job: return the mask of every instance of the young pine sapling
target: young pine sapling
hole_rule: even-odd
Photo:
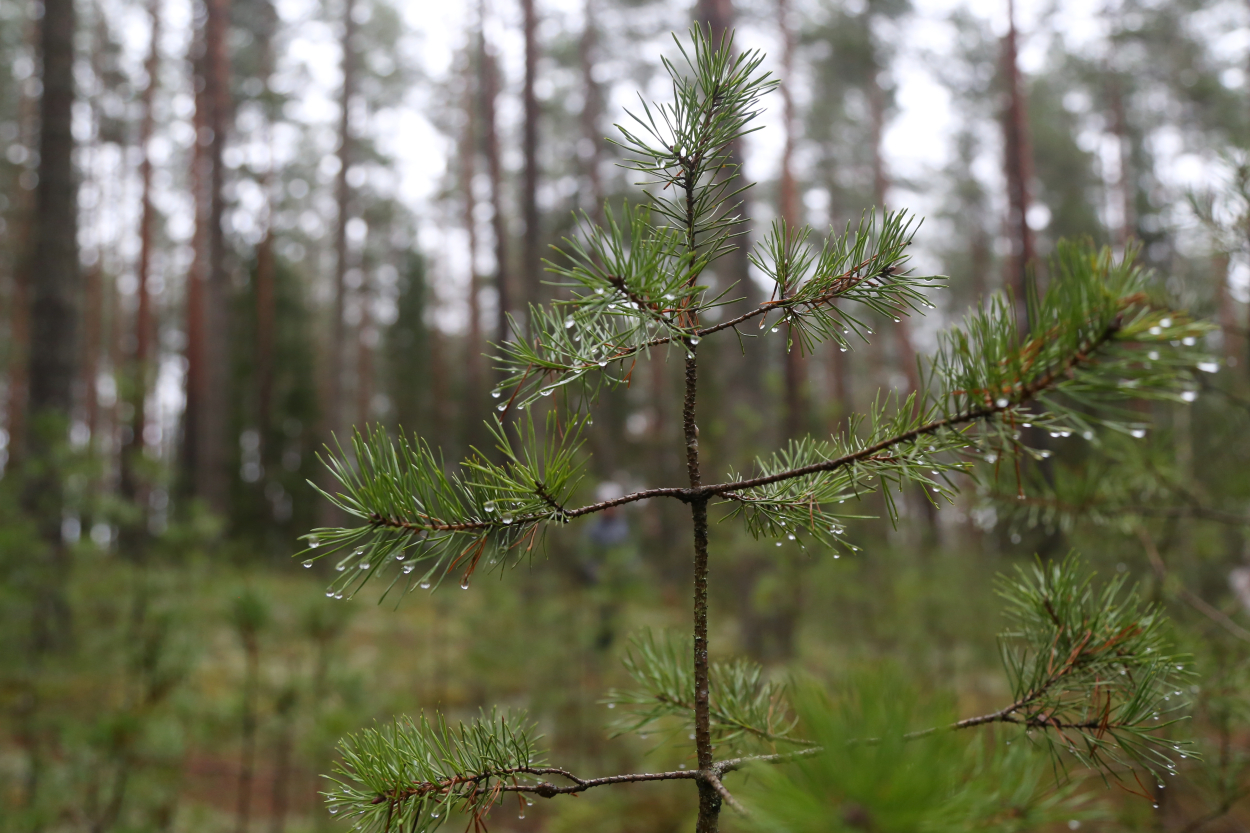
[[[359,525],[313,531],[304,559],[345,552],[327,596],[350,596],[377,578],[404,592],[437,587],[448,575],[467,588],[479,566],[514,564],[530,555],[543,531],[601,511],[644,500],[676,500],[690,508],[694,591],[690,640],[637,639],[626,664],[640,688],[608,696],[630,714],[616,728],[642,732],[663,721],[689,723],[697,765],[691,769],[585,778],[546,763],[524,718],[492,713],[463,725],[424,716],[345,738],[339,775],[327,796],[331,811],[372,833],[431,830],[457,809],[477,827],[508,793],[549,798],[619,783],[685,779],[698,787],[698,832],[716,831],[723,804],[748,810],[725,786],[725,776],[753,765],[791,764],[800,769],[844,754],[807,705],[792,711],[785,692],[750,662],[712,663],[708,646],[709,512],[740,518],[752,535],[849,550],[844,504],[879,489],[892,520],[898,520],[892,491],[917,483],[934,502],[951,500],[958,477],[982,460],[994,466],[1048,453],[1025,445],[1028,427],[1054,434],[1143,431],[1131,399],[1180,399],[1202,354],[1193,344],[1206,327],[1151,300],[1142,271],[1082,244],[1060,247],[1047,291],[1027,298],[1028,326],[1018,326],[1011,298],[996,298],[945,336],[925,369],[923,391],[879,402],[832,438],[795,440],[745,473],[709,479],[699,443],[697,380],[707,340],[786,326],[790,350],[863,340],[873,332],[854,306],[890,321],[923,310],[942,279],[910,274],[907,251],[918,224],[903,211],[867,215],[858,225],[813,246],[810,230],[776,222],[750,258],[775,284],[771,299],[725,320],[732,289],[715,294],[704,275],[744,234],[731,144],[753,130],[762,97],[775,87],[756,51],[739,52],[696,27],[678,62],[663,62],[672,80],[672,102],[646,105],[620,131],[619,144],[647,186],[645,203],[607,212],[604,225],[586,224],[551,266],[570,296],[531,311],[521,337],[498,345],[500,415],[492,423],[498,454],[473,454],[451,473],[428,443],[371,429],[327,461],[341,487],[327,497]],[[917,742],[975,726],[1011,723],[1048,738],[1054,752],[1119,775],[1132,765],[1167,772],[1176,745],[1154,734],[1178,705],[1162,702],[1185,666],[1167,653],[1158,614],[1115,585],[1098,595],[1071,560],[1007,582],[1003,590],[1018,628],[1003,643],[1013,701],[997,712],[898,737]],[[600,386],[625,384],[636,362],[675,355],[684,363],[683,434],[687,481],[585,505],[574,504],[584,455],[581,445]],[[995,800],[972,801],[967,784],[951,782],[944,812],[997,814]],[[854,748],[884,747],[891,738],[859,738]],[[503,421],[529,407],[514,429]]]

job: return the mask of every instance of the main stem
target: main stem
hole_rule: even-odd
[[[691,501],[695,555],[694,568],[694,624],[695,736],[699,774],[713,775],[713,753],[710,735],[708,637],[708,524],[707,497],[697,497]],[[685,367],[685,393],[683,409],[683,421],[690,489],[698,489],[701,485],[697,422],[695,414],[698,364],[694,346],[689,344]],[[696,833],[716,833],[718,821],[722,800],[708,777],[697,780],[699,795],[699,810]]]

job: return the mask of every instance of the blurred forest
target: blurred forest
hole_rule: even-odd
[[[717,529],[716,646],[820,678],[886,660],[971,708],[1001,697],[993,575],[1032,558],[1081,551],[1104,576],[1129,572],[1175,618],[1174,639],[1196,658],[1191,721],[1168,730],[1193,737],[1199,752],[1147,801],[1095,784],[1106,810],[1069,828],[1242,831],[1250,822],[1250,7],[1242,0],[1108,0],[1104,4],[855,0],[473,0],[435,11],[427,0],[8,0],[0,19],[0,831],[324,831],[338,827],[318,799],[340,734],[422,708],[468,714],[495,703],[526,708],[571,768],[597,774],[648,761],[676,767],[689,750],[606,736],[603,693],[620,679],[623,641],[639,628],[685,622],[689,580],[682,508],[647,504],[565,529],[526,568],[420,599],[333,598],[331,565],[293,562],[302,533],[337,519],[308,482],[331,488],[317,452],[366,422],[425,436],[451,460],[492,441],[483,424],[497,404],[490,342],[517,336],[507,317],[558,295],[542,264],[583,213],[638,196],[607,138],[638,90],[655,97],[670,34],[698,20],[766,50],[782,91],[768,102],[767,129],[742,144],[754,238],[775,218],[841,228],[873,206],[906,207],[926,217],[914,260],[951,278],[927,317],[881,322],[882,339],[862,349],[803,355],[761,330],[762,350],[718,355],[701,389],[706,454],[737,469],[790,437],[831,432],[884,391],[913,391],[937,330],[1003,287],[1022,292],[1063,236],[1140,251],[1162,295],[1219,326],[1207,345],[1221,360],[1186,401],[1148,406],[1155,430],[1117,443],[1051,435],[1051,459],[1036,472],[986,471],[977,486],[940,511],[916,493],[900,497],[901,523],[852,525],[855,556],[787,548]],[[587,497],[681,481],[669,450],[680,449],[680,362],[640,363],[629,387],[605,392],[596,411]],[[491,821],[497,830],[679,830],[693,823],[682,784],[582,797]],[[715,281],[756,303],[768,295],[743,249],[715,265]],[[414,187],[411,169],[434,172]]]

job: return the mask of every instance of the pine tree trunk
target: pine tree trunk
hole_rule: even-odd
[[[583,208],[596,224],[602,224],[605,198],[601,170],[601,137],[599,126],[603,103],[603,92],[594,77],[594,61],[597,48],[598,32],[595,14],[595,0],[585,0],[583,9],[584,17],[583,31],[579,43],[579,61],[582,77],[582,85],[584,101],[581,114],[582,142],[587,153],[580,152],[587,184],[586,198],[583,202]]]
[[[1003,118],[1005,145],[1005,170],[1008,188],[1009,208],[1008,228],[1012,243],[1012,253],[1008,283],[1014,293],[1018,325],[1022,333],[1027,330],[1026,302],[1029,270],[1034,260],[1034,242],[1027,216],[1030,203],[1030,187],[1032,169],[1025,96],[1018,65],[1017,35],[1014,0],[1008,0],[1009,29],[1004,41],[1003,58],[1007,97],[1007,106]]]
[[[141,204],[139,225],[140,249],[136,269],[138,304],[133,324],[133,351],[130,370],[130,404],[132,409],[128,439],[121,452],[121,487],[123,498],[144,504],[136,469],[136,462],[146,449],[146,409],[148,380],[151,373],[151,340],[153,328],[149,284],[153,246],[154,207],[152,200],[152,163],[148,152],[154,128],[153,104],[160,66],[159,43],[161,29],[160,0],[151,0],[149,7],[150,32],[149,51],[145,64],[148,81],[142,95],[143,112],[139,131]]]
[[[537,154],[539,111],[535,90],[538,54],[535,0],[521,0],[525,57],[525,71],[522,95],[524,115],[522,148],[524,160],[522,191],[522,216],[525,228],[523,241],[522,286],[519,300],[521,304],[520,317],[522,324],[528,322],[528,305],[541,300],[541,264],[540,260],[541,222],[537,201],[539,169]]]
[[[470,55],[464,79],[465,126],[460,148],[461,178],[464,206],[463,220],[468,237],[468,276],[467,280],[468,324],[466,351],[466,401],[470,415],[475,416],[480,403],[482,372],[481,347],[482,343],[481,318],[477,265],[478,242],[476,216],[477,202],[474,187],[478,146],[478,121],[479,91],[476,81],[477,70],[475,56]]]
[[[186,478],[192,494],[203,500],[212,511],[223,515],[228,511],[227,425],[229,401],[229,281],[224,233],[224,173],[222,157],[230,120],[229,62],[227,39],[229,24],[229,0],[207,0],[202,30],[201,88],[196,100],[197,146],[193,183],[197,190],[196,255],[188,292],[188,394],[184,428]]]
[[[43,96],[40,102],[39,162],[34,221],[34,247],[30,273],[29,400],[30,423],[26,437],[28,458],[44,463],[25,485],[23,500],[25,510],[36,519],[47,553],[34,605],[32,645],[36,654],[66,646],[70,639],[71,615],[64,588],[69,566],[69,554],[61,538],[62,484],[56,465],[56,448],[63,443],[74,403],[73,392],[79,348],[81,273],[79,268],[77,182],[73,161],[74,142],[71,127],[75,91],[73,71],[76,16],[73,0],[45,0],[41,34]]]
[[[793,170],[793,158],[796,135],[796,114],[792,95],[794,35],[790,19],[789,0],[777,0],[778,21],[781,28],[782,51],[781,58],[781,92],[784,127],[784,140],[780,174],[779,193],[780,212],[790,234],[796,233],[802,222],[798,189]],[[784,356],[785,380],[785,406],[784,433],[786,439],[796,439],[806,433],[806,374],[801,346],[794,328],[788,325]]]
[[[484,145],[491,190],[492,222],[496,263],[496,284],[498,303],[498,317],[496,337],[500,342],[508,338],[509,327],[507,316],[511,309],[512,297],[508,272],[508,243],[503,201],[503,174],[496,114],[496,100],[499,93],[499,68],[487,41],[483,25],[479,33],[479,63],[481,78]]]

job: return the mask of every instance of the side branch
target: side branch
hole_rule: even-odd
[[[704,495],[718,495],[740,500],[744,498],[733,493],[809,475],[831,471],[862,461],[869,460],[893,447],[945,429],[956,428],[1018,408],[1054,385],[1077,367],[1091,360],[1091,354],[1111,340],[1119,329],[1118,318],[1063,363],[1049,370],[1009,399],[1005,398],[970,411],[930,422],[838,458],[755,478],[704,486],[698,491]]]

